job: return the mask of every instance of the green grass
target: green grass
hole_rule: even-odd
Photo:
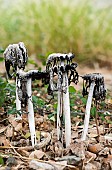
[[[94,60],[102,55],[107,59],[111,59],[112,43],[112,37],[111,39],[112,31],[112,12],[111,7],[99,9],[92,5],[90,0],[80,0],[76,2],[67,0],[66,1],[62,0],[23,0],[25,1],[20,0],[16,1],[10,0],[10,2],[7,1],[8,4],[5,4],[3,0],[0,0],[1,7],[0,14],[0,47],[5,48],[11,43],[16,43],[22,40],[26,45],[30,54],[34,53],[38,57],[43,55],[46,56],[50,53],[55,52],[68,52],[70,51],[76,53],[78,61],[83,61],[86,59]]]

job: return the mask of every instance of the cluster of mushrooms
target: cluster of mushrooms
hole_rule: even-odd
[[[45,83],[48,84],[48,94],[53,95],[54,92],[57,92],[58,97],[57,116],[57,139],[63,143],[63,132],[65,131],[65,139],[66,147],[70,145],[71,141],[71,124],[70,111],[69,90],[69,86],[71,82],[77,84],[79,80],[79,77],[82,77],[83,81],[83,96],[88,95],[88,98],[86,106],[85,118],[84,123],[84,127],[81,139],[86,141],[86,137],[88,132],[89,119],[90,115],[90,111],[92,100],[93,97],[95,101],[100,101],[105,99],[106,89],[105,91],[104,81],[104,77],[100,74],[99,73],[87,74],[83,76],[79,76],[79,75],[76,69],[78,64],[73,62],[74,54],[70,53],[65,54],[59,53],[53,53],[48,56],[46,63],[46,71],[31,70],[27,72],[24,71],[26,65],[28,60],[28,57],[27,50],[23,42],[19,42],[18,44],[12,44],[8,46],[4,52],[5,64],[7,75],[10,79],[11,78],[15,75],[16,75],[16,108],[18,112],[16,119],[17,120],[23,119],[22,118],[22,107],[28,107],[28,117],[29,125],[31,136],[31,141],[33,148],[36,144],[36,136],[35,125],[34,112],[32,100],[32,81],[36,79],[39,80],[43,79]],[[13,69],[12,75],[10,72],[10,67],[14,68]],[[63,120],[65,120],[64,125],[65,130],[63,128]]]

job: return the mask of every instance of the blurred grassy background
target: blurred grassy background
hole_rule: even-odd
[[[111,57],[112,45],[112,12],[111,8],[112,6],[108,6],[103,8],[98,8],[93,1],[87,0],[54,0],[9,0],[0,0],[0,47],[4,49],[11,43],[18,43],[19,41],[23,41],[28,49],[29,55],[34,54],[40,59],[44,59],[46,58],[41,56],[46,56],[50,53],[55,52],[73,52],[77,55],[76,60],[80,62],[84,62],[91,61],[91,62],[99,60],[107,60],[110,62]]]

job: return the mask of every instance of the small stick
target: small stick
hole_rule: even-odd
[[[89,123],[90,113],[91,106],[93,94],[95,83],[93,80],[90,86],[90,89],[87,101],[86,108],[85,117],[83,131],[81,139],[82,141],[86,140],[86,135],[87,137]]]

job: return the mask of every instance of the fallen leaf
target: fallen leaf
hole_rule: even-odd
[[[112,148],[109,148],[110,153],[112,156]]]
[[[97,170],[101,170],[101,163],[96,161],[92,161],[91,163],[97,167]]]
[[[60,170],[64,170],[65,166],[66,168],[67,162],[68,161],[61,161],[57,162],[50,160],[49,161],[50,163],[56,166],[56,168]]]
[[[106,156],[109,155],[109,148],[107,147],[103,148],[98,154],[98,155],[102,156]]]
[[[87,164],[84,168],[84,170],[98,170],[96,166],[95,165],[91,163],[87,163]]]
[[[11,125],[7,127],[6,134],[7,137],[12,137],[14,133],[13,128]]]
[[[15,128],[16,127],[18,123],[15,119],[15,116],[10,114],[8,118],[9,121],[11,125]]]
[[[108,161],[112,161],[112,155],[108,155],[108,157],[106,158],[104,158],[104,162],[106,161],[110,162]]]
[[[112,169],[112,155],[108,155],[108,157],[103,159],[103,166],[106,170],[106,167],[108,169]]]
[[[36,150],[32,152],[29,156],[29,158],[33,158],[42,159],[45,155],[46,154],[42,151],[40,150]]]
[[[73,155],[74,153],[76,156],[81,158],[82,159],[86,158],[85,157],[85,149],[86,147],[84,142],[83,141],[79,141],[79,142],[72,143],[70,146],[70,149]]]
[[[112,134],[111,133],[106,135],[103,137],[107,140],[112,140]]]
[[[94,138],[98,136],[97,131],[95,134],[94,132],[89,134],[88,132],[88,137],[90,138]]]
[[[97,155],[91,152],[87,151],[86,150],[85,155],[88,163],[88,160],[95,160],[96,156]]]
[[[7,128],[6,126],[2,126],[1,128],[0,126],[0,134],[4,132]]]
[[[21,131],[22,129],[22,123],[18,123],[16,127],[15,126],[15,131]]]
[[[96,127],[92,127],[90,128],[89,126],[88,133],[89,138],[93,138],[98,136],[97,130]]]
[[[61,157],[56,157],[55,160],[58,161],[67,161],[67,164],[71,165],[75,165],[76,166],[83,161],[82,160],[81,158],[74,155],[69,156],[68,154],[68,156],[64,156],[60,158]]]
[[[18,151],[22,156],[29,157],[30,153],[28,151],[21,149],[23,150],[18,149]]]
[[[55,166],[51,164],[51,166],[49,163],[34,161],[36,160],[32,160],[31,162],[30,160],[29,167],[31,169],[32,169],[36,170],[42,168],[44,170],[54,170],[57,168]]]
[[[10,146],[10,142],[7,138],[6,140],[6,136],[0,136],[0,146]]]
[[[15,157],[10,156],[10,158],[9,156],[6,162],[7,166],[12,167],[10,166],[17,165],[17,159],[16,161]]]
[[[88,147],[88,151],[89,151],[96,154],[102,150],[103,148],[103,146],[99,143],[93,145],[91,144],[89,144]]]
[[[73,130],[71,137],[73,139],[78,138],[78,132],[74,132]]]

